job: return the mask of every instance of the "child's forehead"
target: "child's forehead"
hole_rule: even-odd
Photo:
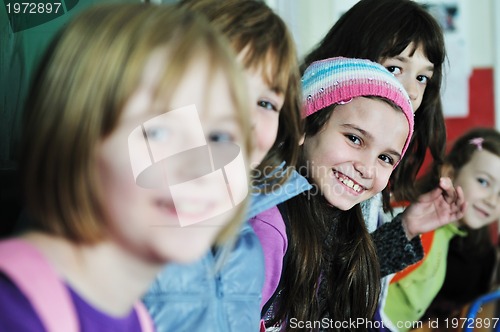
[[[345,116],[350,117],[357,119],[361,122],[366,121],[362,118],[359,118],[359,113],[364,113],[372,115],[376,115],[376,119],[381,121],[381,122],[385,121],[383,116],[378,114],[380,109],[394,111],[387,113],[392,115],[393,113],[401,115],[402,119],[406,119],[403,113],[399,107],[395,104],[386,98],[378,96],[367,95],[365,96],[360,96],[354,97],[344,101],[339,102],[335,107],[335,109],[345,109],[349,112],[345,112]],[[374,107],[375,104],[378,107]]]
[[[205,110],[207,104],[219,98],[221,105],[230,103],[232,107],[235,102],[231,96],[231,87],[228,75],[219,64],[211,65],[208,60],[201,57],[190,61],[180,69],[169,63],[169,58],[163,50],[157,50],[149,57],[140,76],[139,83],[132,92],[131,96],[125,101],[124,117],[140,119],[163,114],[188,105],[196,105],[199,111]]]
[[[440,50],[435,49],[435,45],[421,38],[415,38],[409,40],[405,39],[399,42],[395,40],[391,43],[383,53],[380,60],[389,57],[393,57],[406,53],[408,57],[413,57],[417,51],[421,51],[425,58],[427,59],[435,65],[436,60],[430,54],[441,54]]]
[[[475,150],[472,155],[468,163],[467,164],[478,169],[491,169],[498,173],[497,170],[500,166],[500,156],[486,149],[479,150]]]
[[[276,51],[271,48],[269,48],[263,52],[256,52],[253,50],[251,45],[247,45],[237,56],[238,60],[242,63],[246,71],[260,75],[269,88],[278,93],[283,93],[287,87],[289,78],[290,64],[286,62],[283,55],[278,55]]]
[[[152,89],[160,83],[162,75],[165,69],[168,55],[166,48],[160,48],[153,51],[149,56],[147,60],[143,69],[139,85],[139,88],[144,87],[142,88]]]
[[[358,96],[340,103],[336,105],[330,118],[334,121],[345,123],[348,122],[354,124],[360,128],[379,127],[385,127],[389,122],[393,128],[400,126],[407,129],[407,119],[399,107],[385,98],[376,96]],[[409,134],[406,130],[407,137]]]

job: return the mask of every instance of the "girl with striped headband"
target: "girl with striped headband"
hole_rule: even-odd
[[[315,49],[305,56],[303,68],[318,60],[338,56],[369,59],[382,64],[401,82],[409,94],[415,114],[415,132],[409,144],[410,157],[404,158],[391,176],[388,187],[380,194],[362,204],[362,209],[368,228],[374,239],[379,255],[382,276],[386,276],[418,261],[423,257],[422,246],[418,235],[439,227],[455,218],[455,211],[463,202],[457,188],[453,187],[450,179],[443,179],[428,193],[417,195],[416,179],[427,155],[435,162],[442,162],[445,150],[446,131],[440,96],[440,91],[446,54],[443,33],[438,23],[422,5],[413,0],[360,0],[336,22]],[[392,209],[392,205],[407,206],[408,201],[412,203],[405,213],[399,215]],[[438,200],[445,202],[438,209],[430,203]]]
[[[351,317],[371,319],[377,303],[380,285],[380,275],[374,247],[361,215],[359,204],[384,189],[392,172],[404,154],[412,135],[414,122],[411,102],[405,90],[395,77],[382,66],[368,60],[341,58],[332,58],[312,63],[306,70],[302,79],[303,89],[303,116],[306,122],[305,133],[300,150],[298,171],[314,186],[309,192],[299,195],[256,217],[253,222],[269,226],[256,229],[266,256],[274,256],[284,264],[273,266],[266,271],[266,284],[274,284],[274,293],[263,293],[264,300],[270,299],[264,309],[267,326],[275,326],[287,330],[299,328],[298,322],[310,321],[320,324],[312,328],[325,329],[336,328],[324,322],[337,321],[348,321]],[[362,331],[365,326],[358,326]]]

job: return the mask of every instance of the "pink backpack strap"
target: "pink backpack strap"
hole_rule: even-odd
[[[147,310],[142,302],[137,302],[134,307],[137,314],[141,326],[142,332],[154,332],[154,326],[151,318]]]
[[[259,331],[262,332],[266,332],[265,321],[261,319],[260,322],[260,327]]]
[[[39,250],[27,242],[19,239],[11,239],[0,242],[0,269],[19,289],[24,294],[31,304],[41,321],[46,330],[52,332],[79,332],[79,322],[68,290],[61,281],[56,272]]]

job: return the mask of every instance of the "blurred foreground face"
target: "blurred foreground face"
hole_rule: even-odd
[[[500,168],[500,157],[488,151],[482,150],[475,151],[470,161],[461,168],[454,180],[454,185],[462,187],[465,199],[468,205],[462,222],[473,229],[478,229],[499,219],[500,217],[500,175],[498,171]]]
[[[201,56],[191,64],[178,84],[168,106],[160,97],[155,100],[154,92],[165,57],[163,51],[156,51],[152,56],[145,68],[141,84],[125,105],[123,115],[116,129],[102,142],[99,152],[99,171],[104,193],[109,203],[106,207],[111,224],[110,235],[121,244],[152,261],[164,262],[172,260],[186,262],[197,259],[209,249],[220,230],[230,222],[236,213],[236,206],[246,197],[248,185],[243,157],[245,153],[240,128],[235,115],[238,111],[232,101],[228,84],[222,72],[209,73],[209,63]]]

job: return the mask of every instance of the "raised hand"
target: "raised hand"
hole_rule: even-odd
[[[439,182],[439,186],[433,190],[420,196],[417,201],[408,206],[402,216],[402,223],[409,241],[419,234],[434,230],[451,222],[458,220],[464,216],[466,205],[463,192],[461,187],[454,187],[450,178],[446,177],[442,177]]]

